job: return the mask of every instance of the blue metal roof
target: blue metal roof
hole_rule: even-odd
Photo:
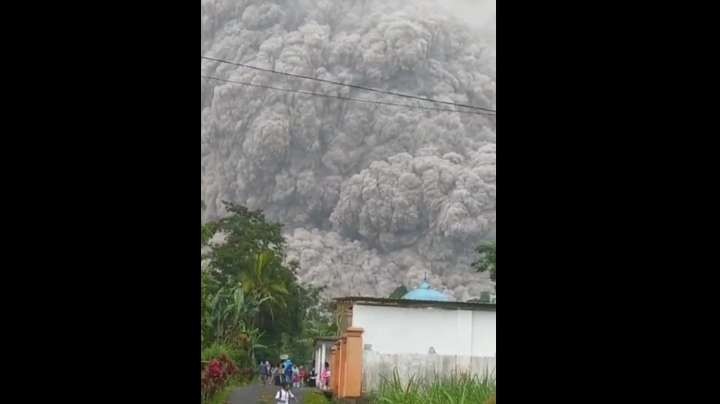
[[[449,301],[448,296],[442,293],[431,288],[429,284],[425,281],[423,281],[420,286],[416,289],[409,292],[403,296],[403,299],[412,300],[439,301]]]

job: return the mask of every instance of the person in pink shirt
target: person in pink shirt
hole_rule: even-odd
[[[329,387],[329,380],[331,372],[330,371],[329,363],[327,362],[326,361],[325,366],[325,367],[321,373],[321,385],[323,390],[327,390]]]

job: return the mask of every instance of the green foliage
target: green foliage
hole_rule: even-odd
[[[201,226],[201,247],[206,246],[212,236],[217,232],[218,228],[217,223],[212,222]]]
[[[202,400],[206,401],[215,395],[230,383],[233,377],[238,376],[238,367],[230,357],[226,353],[222,353],[217,357],[212,359],[207,363],[203,363],[201,374],[201,384]]]
[[[268,223],[261,211],[251,211],[244,207],[230,203],[226,203],[226,209],[231,215],[216,222],[206,224],[207,230],[213,234],[219,231],[225,235],[225,241],[222,245],[213,247],[211,258],[211,265],[227,277],[238,276],[245,271],[249,271],[255,264],[257,255],[264,252],[272,252],[278,259],[273,261],[272,265],[276,268],[281,266],[283,250],[285,246],[285,241],[281,234],[282,226],[278,224]]]
[[[251,365],[254,360],[254,351],[263,345],[258,343],[263,334],[259,329],[253,326],[253,320],[259,311],[259,306],[262,302],[256,301],[252,298],[247,298],[240,284],[221,285],[215,292],[209,291],[209,285],[204,285],[203,308],[203,340],[213,345],[222,345],[237,351],[244,352],[243,360],[235,359],[239,364],[244,366]]]
[[[241,347],[218,343],[214,343],[202,350],[202,361],[208,362],[216,358],[222,357],[222,355],[227,355],[234,363],[240,367],[253,367],[254,365],[249,352]]]
[[[203,400],[203,404],[225,404],[227,403],[232,392],[239,387],[243,386],[248,384],[249,382],[243,375],[237,375],[232,377],[225,387],[220,391],[210,397]]]
[[[307,363],[311,359],[313,337],[334,335],[333,320],[328,309],[328,304],[322,297],[322,289],[299,285],[296,278],[298,266],[297,262],[284,263],[285,241],[281,234],[282,225],[267,222],[262,212],[249,210],[244,207],[226,203],[226,208],[231,214],[225,218],[202,226],[201,247],[209,265],[203,269],[202,281],[203,347],[210,347],[213,343],[222,344],[247,353],[249,359],[277,360],[280,354],[289,353],[297,364]],[[209,244],[209,240],[219,233],[224,242]]]
[[[336,335],[337,330],[329,301],[323,298],[324,288],[314,287],[309,285],[300,288],[297,298],[297,306],[292,310],[293,316],[297,316],[298,322],[298,327],[294,333],[282,333],[281,340],[275,357],[282,353],[290,353],[297,364],[308,364],[312,359],[314,338]]]
[[[221,391],[211,397],[207,399],[203,400],[203,404],[225,404],[229,398],[231,394],[237,387],[236,383],[231,382]]]
[[[276,265],[278,257],[272,251],[264,251],[257,254],[255,258],[255,262],[252,269],[242,272],[240,275],[242,286],[242,290],[262,306],[268,308],[271,318],[274,318],[273,308],[282,309],[287,307],[287,303],[286,298],[289,293],[282,265]]]
[[[315,391],[311,391],[306,393],[302,400],[306,404],[331,404],[331,402],[323,393]]]
[[[391,299],[401,299],[404,295],[408,293],[408,292],[407,288],[403,285],[401,285],[393,291],[389,297]]]
[[[494,377],[487,376],[481,377],[462,374],[454,374],[447,376],[436,376],[429,379],[411,377],[404,385],[400,379],[397,371],[395,371],[392,378],[384,379],[372,399],[372,403],[400,404],[483,404],[494,400],[496,388]]]
[[[491,280],[496,281],[496,241],[491,241],[482,244],[476,248],[476,252],[480,257],[470,265],[478,272],[484,272],[489,271]]]
[[[218,343],[213,343],[208,347],[203,349],[201,357],[203,362],[208,362],[213,359],[221,357],[222,355],[226,355],[237,362],[235,358],[241,354],[235,349],[226,345]]]
[[[257,327],[267,331],[266,335],[270,342],[278,342],[281,334],[298,328],[296,318],[292,316],[291,310],[295,305],[299,289],[292,269],[283,265],[285,241],[281,234],[282,225],[267,222],[261,211],[252,211],[242,206],[226,203],[226,210],[231,213],[228,217],[205,225],[204,243],[219,231],[223,236],[224,242],[210,247],[208,258],[211,266],[215,271],[213,276],[222,284],[240,282],[246,295],[258,303],[259,310],[252,323]]]

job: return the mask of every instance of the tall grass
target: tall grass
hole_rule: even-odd
[[[372,401],[379,404],[490,404],[495,402],[495,377],[463,374],[454,374],[446,376],[435,375],[431,378],[410,377],[407,383],[403,384],[396,370],[392,377],[383,379]]]

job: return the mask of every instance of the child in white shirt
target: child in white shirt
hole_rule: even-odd
[[[291,399],[295,400],[295,396],[292,393],[288,388],[288,384],[286,382],[282,387],[277,393],[275,397],[275,399],[277,404],[287,404],[291,401],[289,400]]]

